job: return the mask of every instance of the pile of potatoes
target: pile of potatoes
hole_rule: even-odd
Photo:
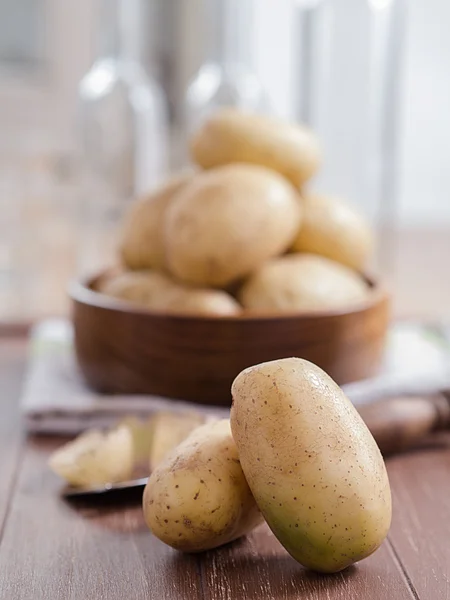
[[[362,274],[373,253],[373,237],[370,227],[354,210],[337,198],[308,192],[306,184],[319,168],[321,160],[319,144],[314,134],[305,127],[231,109],[221,109],[204,123],[191,140],[191,154],[197,168],[175,177],[149,196],[134,203],[125,220],[120,248],[123,271],[100,281],[98,291],[154,310],[172,313],[228,316],[243,313],[278,313],[335,309],[364,301],[370,290]]]
[[[302,359],[288,358],[250,367],[238,375],[232,386],[233,402],[230,419],[205,424],[197,428],[158,465],[150,477],[144,493],[143,504],[145,519],[153,534],[173,548],[188,552],[197,552],[217,547],[248,533],[264,520],[287,551],[303,566],[322,572],[337,572],[373,553],[387,536],[391,520],[391,494],[384,462],[376,442],[354,407],[334,381],[318,367]]]

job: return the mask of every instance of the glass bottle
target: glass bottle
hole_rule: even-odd
[[[186,133],[191,133],[206,116],[217,108],[223,106],[234,106],[256,112],[267,112],[269,108],[268,98],[258,77],[253,69],[252,60],[252,33],[254,26],[254,0],[207,0],[204,4],[204,36],[207,41],[207,58],[189,84],[186,93],[184,114]]]
[[[117,227],[130,200],[155,186],[165,176],[167,160],[167,127],[165,102],[162,90],[156,81],[148,76],[140,62],[141,48],[142,0],[102,0],[100,16],[101,31],[99,57],[81,81],[79,87],[79,102],[83,196],[81,204],[78,267],[79,271],[94,271],[112,261],[117,240]]]
[[[405,0],[297,0],[298,11],[297,84],[298,91],[296,101],[298,120],[308,123],[316,132],[324,149],[324,166],[310,187],[343,197],[352,203],[371,220],[382,242],[378,244],[378,267],[388,266],[392,252],[392,238],[386,237],[386,224],[392,224],[396,217],[396,185],[399,121],[398,116],[399,96],[401,89],[401,66],[406,5]]]

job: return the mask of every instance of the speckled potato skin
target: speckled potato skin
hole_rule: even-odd
[[[280,173],[292,182],[295,186],[300,187],[316,172],[321,162],[321,151],[315,134],[304,126],[265,116],[253,114],[230,108],[225,108],[216,112],[208,119],[191,140],[191,153],[196,163],[206,169],[235,162],[251,163],[264,166]]]
[[[224,287],[254,270],[268,259],[287,250],[292,243],[301,221],[301,206],[298,193],[292,185],[277,173],[263,167],[251,165],[234,164],[201,173],[179,193],[171,204],[166,215],[165,246],[168,266],[173,276],[188,284],[212,287]]]
[[[244,473],[258,505],[272,531],[291,555],[304,566],[322,572],[337,572],[373,553],[387,536],[391,520],[391,497],[389,483],[383,459],[374,439],[354,407],[334,381],[318,367],[302,359],[290,358],[261,364],[243,371],[235,380],[232,387],[233,403],[231,411],[231,425]]]
[[[293,253],[268,261],[252,274],[244,283],[238,294],[238,298],[243,307],[254,312],[276,313],[306,311],[311,312],[323,310],[334,310],[365,302],[369,296],[369,287],[360,274],[341,264],[318,255]]]
[[[199,552],[217,547],[245,535],[262,522],[262,518],[243,474],[228,419],[206,424],[198,428],[161,463],[152,474],[144,491],[143,504],[145,520],[154,535],[175,549],[187,552]]]
[[[304,195],[303,200],[304,218],[296,239],[293,245],[293,250],[300,252],[307,252],[322,255],[358,271],[362,271],[372,256],[374,248],[374,235],[369,225],[352,207],[335,197],[323,195]]]
[[[173,198],[194,175],[190,171],[173,177],[167,183],[150,194],[134,203],[131,207],[124,221],[120,251],[121,259],[126,267],[133,270],[154,269],[165,270],[164,235],[164,219],[166,211]]]

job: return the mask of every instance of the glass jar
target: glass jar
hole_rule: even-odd
[[[296,82],[297,96],[295,100],[297,118],[311,126],[318,135],[324,149],[324,166],[310,186],[317,190],[338,195],[352,203],[369,217],[383,241],[378,247],[378,265],[387,269],[392,253],[392,238],[387,235],[396,219],[397,205],[398,103],[401,81],[401,64],[406,4],[406,0],[297,0],[297,73]]]

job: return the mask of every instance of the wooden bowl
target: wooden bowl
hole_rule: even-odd
[[[368,279],[371,289],[370,297],[365,303],[346,310],[273,316],[249,315],[218,318],[169,315],[151,312],[93,291],[98,277],[85,282],[76,283],[71,286],[76,353],[82,374],[93,389],[104,393],[151,394],[209,404],[229,405],[231,400],[231,383],[240,371],[249,366],[266,361],[293,356],[304,358],[320,366],[338,383],[342,384],[374,375],[378,369],[383,351],[389,316],[389,296],[381,285]]]

